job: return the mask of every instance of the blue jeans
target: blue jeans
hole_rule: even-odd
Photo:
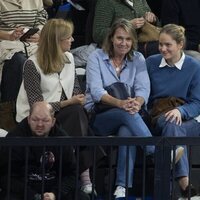
[[[150,137],[152,136],[149,130],[141,117],[138,113],[132,115],[122,109],[114,108],[104,112],[100,113],[96,115],[92,125],[92,127],[96,135],[105,136],[112,135],[114,134],[119,136],[122,137],[139,136],[144,137]],[[117,170],[116,181],[116,185],[125,186],[126,184],[126,146],[120,146],[119,148],[118,155]],[[128,168],[129,168],[128,175],[128,186],[131,187],[132,185],[133,180],[134,162],[135,164],[136,147],[132,145],[129,149]],[[147,146],[146,151],[147,149],[147,154],[153,154],[155,149],[154,146]]]
[[[183,121],[181,126],[177,125],[173,122],[167,122],[165,119],[164,115],[163,115],[159,117],[156,124],[156,132],[160,132],[162,136],[171,137],[176,137],[199,136],[200,134],[200,123],[193,119],[187,121]],[[187,149],[185,146],[184,150],[184,154],[176,165],[175,168],[175,177],[177,177],[188,176],[189,172],[189,168],[187,154]]]

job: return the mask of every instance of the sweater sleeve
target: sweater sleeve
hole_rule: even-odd
[[[200,115],[200,80],[200,64],[195,72],[194,70],[194,75],[191,82],[188,93],[188,98],[187,96],[186,103],[183,105],[178,107],[178,108],[182,115],[183,119],[188,120],[198,116],[199,115]]]
[[[105,37],[113,21],[114,15],[114,8],[110,4],[108,0],[98,0],[96,6],[94,19],[93,26],[93,38],[96,43],[101,44],[102,44]]]
[[[41,88],[40,83],[41,79],[40,75],[36,69],[35,65],[34,65],[33,61],[29,60],[26,61],[24,68],[24,86],[27,94],[28,100],[30,106],[34,104],[32,103],[39,101],[43,101],[44,99],[43,97]],[[60,103],[58,102],[49,102],[52,106],[54,110],[55,111],[59,111],[60,107]],[[30,80],[34,80],[35,81],[30,81]]]
[[[75,79],[74,84],[73,95],[77,95],[83,93],[80,86],[78,78],[76,72],[75,75]]]
[[[48,15],[45,9],[44,10],[43,1],[39,1],[41,2],[38,4],[38,10],[37,15],[35,19],[35,24],[33,24],[41,30],[46,22],[47,22],[48,16]]]

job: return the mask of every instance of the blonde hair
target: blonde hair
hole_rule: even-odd
[[[132,41],[132,46],[130,50],[127,54],[127,58],[130,59],[132,59],[133,51],[137,49],[137,37],[135,29],[130,21],[123,18],[119,18],[121,19],[116,20],[111,27],[106,37],[102,46],[102,48],[107,54],[108,52],[109,57],[114,57],[114,51],[112,39],[113,38],[115,33],[118,28],[122,28],[123,29],[128,33],[129,33]]]
[[[66,37],[70,37],[72,35],[74,28],[73,24],[71,21],[67,21],[62,19],[51,19],[47,21],[47,22],[44,26],[41,32],[40,37],[37,53],[37,58],[39,65],[42,70],[44,74],[48,74],[60,72],[61,71],[66,60],[65,54],[63,52],[60,45],[61,40]]]
[[[179,25],[173,24],[168,24],[164,26],[163,26],[160,32],[160,34],[165,33],[171,36],[173,40],[175,40],[179,45],[182,41],[184,47],[186,42],[185,33],[185,28]]]

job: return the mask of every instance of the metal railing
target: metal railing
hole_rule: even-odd
[[[102,199],[109,200],[113,199],[113,193],[114,181],[115,173],[113,173],[113,169],[115,166],[112,161],[114,152],[118,146],[127,146],[127,158],[128,156],[128,151],[129,147],[133,145],[139,147],[143,147],[144,151],[143,151],[141,160],[142,165],[138,165],[136,164],[135,168],[139,168],[142,173],[142,187],[140,195],[140,199],[145,200],[146,198],[146,187],[148,187],[147,177],[146,176],[149,165],[148,164],[145,153],[145,147],[148,145],[153,145],[156,147],[156,151],[154,155],[154,159],[153,170],[154,175],[152,197],[153,200],[175,200],[175,175],[174,177],[175,169],[175,159],[173,162],[173,166],[171,169],[171,149],[175,150],[177,146],[181,145],[187,147],[188,152],[189,168],[189,180],[191,180],[192,158],[191,160],[192,150],[192,146],[200,146],[200,137],[180,137],[176,138],[162,137],[151,137],[147,138],[135,137],[73,137],[58,138],[50,137],[48,138],[0,138],[0,148],[4,146],[8,147],[10,150],[13,147],[22,146],[28,149],[30,146],[35,147],[57,146],[61,149],[65,146],[73,146],[76,150],[77,161],[79,158],[79,150],[81,146],[89,146],[92,148],[93,156],[93,164],[90,170],[92,175],[92,181],[95,188],[98,184],[98,172],[99,166],[97,160],[97,148],[102,147],[106,147],[106,153],[105,160],[108,175],[106,184],[107,188],[106,194],[102,194],[100,195]],[[77,169],[76,184],[77,188],[79,187],[78,178],[79,171],[79,167],[77,163]],[[127,190],[125,199],[128,200],[128,196],[132,195],[131,194],[131,190]],[[10,182],[8,181],[7,193],[11,192],[10,191]],[[100,197],[95,197],[94,192],[91,196],[91,199],[97,199]],[[136,179],[132,187],[136,184],[137,180]],[[8,165],[8,171],[12,168]],[[126,165],[126,169],[128,172],[128,165]],[[78,197],[76,194],[76,200]],[[128,162],[128,159],[125,160]]]

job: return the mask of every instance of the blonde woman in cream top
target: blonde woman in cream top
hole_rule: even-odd
[[[80,88],[77,77],[75,73],[75,68],[73,56],[70,52],[71,45],[74,40],[72,36],[73,30],[73,23],[61,19],[50,19],[45,25],[41,32],[37,53],[29,58],[24,64],[23,79],[18,96],[16,108],[17,110],[16,120],[19,122],[29,114],[30,108],[34,102],[41,101],[46,101],[51,104],[55,112],[55,117],[65,131],[71,136],[86,136],[88,133],[88,118],[83,105],[85,101],[85,97]],[[92,185],[89,176],[89,167],[91,167],[92,162],[92,158],[89,157],[84,147],[80,149],[80,159],[80,178],[82,182],[83,191],[86,186],[90,188],[86,192],[92,193]]]

